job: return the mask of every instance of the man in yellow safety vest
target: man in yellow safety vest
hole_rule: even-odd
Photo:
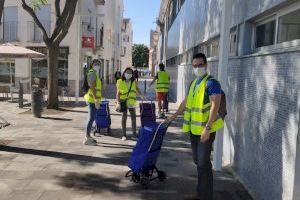
[[[223,127],[223,119],[218,115],[221,99],[221,87],[218,81],[207,74],[207,62],[206,57],[202,52],[194,55],[192,64],[193,66],[194,73],[196,77],[192,82],[189,88],[187,97],[185,99],[178,108],[177,112],[165,121],[166,124],[176,119],[177,116],[184,113],[183,132],[190,135],[191,144],[194,162],[197,166],[198,177],[197,194],[185,199],[190,199],[213,200],[213,179],[212,166],[210,158],[213,143],[215,136],[217,130]]]

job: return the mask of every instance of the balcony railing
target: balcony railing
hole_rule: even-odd
[[[28,24],[28,41],[33,42],[43,42],[43,35],[41,31],[37,25],[36,26],[35,22],[29,21]],[[50,20],[48,21],[41,21],[41,23],[45,29],[49,37],[50,34],[51,28],[51,22]]]
[[[3,22],[3,28],[2,26],[3,31],[2,34],[3,32],[1,39],[2,40],[5,42],[10,42],[17,41],[18,39],[18,22],[16,21],[9,21],[7,22]]]

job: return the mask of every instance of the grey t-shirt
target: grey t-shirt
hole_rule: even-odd
[[[91,83],[96,84],[96,81],[97,77],[95,73],[90,73],[89,75],[88,73],[87,81],[88,79],[88,84],[90,85],[93,84]]]

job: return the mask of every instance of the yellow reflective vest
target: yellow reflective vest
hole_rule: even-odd
[[[205,93],[207,82],[209,76],[207,74],[207,76],[203,78],[203,79],[196,90],[194,92],[194,88],[197,81],[197,79],[194,80],[191,85],[189,89],[189,93],[187,99],[186,105],[186,109],[184,115],[183,132],[186,133],[191,133],[195,135],[201,135],[209,119],[211,105],[210,101],[206,102],[205,101]],[[224,123],[223,119],[219,116],[218,117],[218,114],[216,119],[213,123],[211,127],[210,133],[215,132],[219,129],[223,127]]]
[[[120,94],[120,100],[123,101],[127,100],[127,105],[128,107],[132,107],[136,106],[137,88],[136,81],[130,81],[129,85],[127,85],[126,81],[121,79],[120,78],[117,82],[117,89],[119,90]],[[130,84],[131,86],[130,92],[129,90]],[[129,95],[128,93],[129,91]]]
[[[157,75],[158,76],[156,82],[156,92],[167,92],[169,91],[170,83],[170,78],[168,73],[164,71],[159,71]]]
[[[97,75],[96,76],[96,100],[97,98],[100,102],[101,101],[102,95],[102,85],[101,81],[96,73],[97,72],[93,69],[90,69],[88,72],[87,77],[88,77],[93,74]],[[88,103],[95,103],[95,101],[91,87],[85,95],[84,98]]]

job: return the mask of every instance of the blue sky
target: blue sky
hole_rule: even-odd
[[[156,21],[156,17],[158,16],[160,5],[161,0],[124,0],[124,17],[130,17],[133,23],[133,42],[136,43],[142,43],[148,46],[149,46],[150,36],[150,30],[156,28],[156,24],[154,22]]]

